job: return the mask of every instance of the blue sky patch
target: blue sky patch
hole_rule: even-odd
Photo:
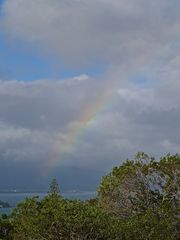
[[[102,74],[106,69],[106,65],[100,62],[96,62],[93,66],[84,67],[79,69],[71,69],[64,66],[63,64],[57,63],[57,59],[47,56],[42,55],[30,47],[24,46],[22,42],[19,41],[9,42],[7,38],[2,34],[0,34],[0,78],[5,80],[12,79],[28,81],[40,79],[61,79],[68,78],[83,74],[86,74],[92,77],[98,76]]]

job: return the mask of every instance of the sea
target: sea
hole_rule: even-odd
[[[0,215],[3,214],[7,214],[7,215],[11,213],[12,209],[16,207],[18,203],[19,203],[25,199],[27,198],[31,198],[37,196],[40,198],[38,199],[43,199],[46,195],[47,197],[47,193],[21,193],[13,192],[11,193],[0,193],[0,200],[4,202],[8,202],[9,203],[11,207],[9,208],[0,208]],[[75,191],[71,192],[65,192],[60,194],[64,197],[62,198],[77,200],[86,200],[91,199],[96,197],[96,192],[86,191],[78,192]]]

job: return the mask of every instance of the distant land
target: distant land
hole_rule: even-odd
[[[30,194],[46,194],[49,192],[47,191],[42,191],[28,190],[30,191],[24,190],[19,190],[21,191],[15,190],[0,190],[0,194],[27,194],[25,193]],[[81,190],[77,190],[73,189],[75,190],[65,190],[60,192],[63,194],[73,194],[73,193],[75,194],[79,193],[77,194],[92,192],[96,192],[94,191],[89,191]]]
[[[0,208],[10,208],[11,207],[9,203],[8,202],[4,202],[0,200]]]

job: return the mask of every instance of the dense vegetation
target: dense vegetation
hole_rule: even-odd
[[[121,167],[116,167],[106,176],[102,180],[98,190],[97,198],[89,201],[74,201],[64,199],[60,196],[58,186],[55,180],[51,184],[49,193],[47,197],[40,201],[37,197],[25,200],[16,207],[8,218],[2,216],[0,220],[0,239],[29,240],[58,240],[62,239],[69,240],[129,240],[134,239],[151,240],[169,240],[180,239],[180,156],[176,155],[172,156],[168,155],[162,158],[158,162],[154,159],[143,153],[138,153],[134,160],[126,160]]]

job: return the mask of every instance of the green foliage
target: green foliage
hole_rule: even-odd
[[[14,228],[14,232],[13,239],[23,240],[24,239],[38,239],[36,240],[45,239],[51,240],[68,239],[93,239],[111,239],[110,235],[112,232],[111,228],[114,220],[106,213],[101,209],[86,202],[76,201],[72,201],[64,200],[58,197],[48,196],[40,202],[36,199],[28,199],[19,205],[13,212],[11,217]]]
[[[84,201],[72,201],[63,199],[59,194],[59,189],[56,180],[52,181],[48,196],[41,200],[37,197],[26,199],[17,206],[9,217],[4,215],[0,219],[0,239],[13,240],[110,240],[171,240],[180,239],[180,159],[179,155],[168,155],[162,158],[158,162],[144,153],[138,153],[133,160],[128,160],[119,167],[115,167],[108,175],[103,178],[98,190],[98,195],[96,199]]]
[[[124,162],[122,166],[113,168],[112,172],[103,178],[99,187],[98,192],[98,202],[100,206],[108,212],[112,214],[117,217],[128,218],[132,216],[137,214],[144,213],[150,208],[155,208],[162,204],[165,200],[170,202],[172,205],[175,204],[177,208],[179,204],[180,192],[179,185],[180,187],[180,158],[178,155],[172,156],[168,155],[160,160],[160,162],[156,162],[154,158],[150,158],[147,154],[142,153],[138,153],[134,160]]]
[[[155,209],[151,208],[148,208],[146,212],[143,214],[139,214],[132,216],[126,220],[126,224],[124,225],[125,239],[150,240],[165,240],[163,239],[170,240],[179,239],[180,229],[180,225],[179,218],[177,215],[176,209],[172,209],[172,207],[169,203],[165,202],[164,203]]]

